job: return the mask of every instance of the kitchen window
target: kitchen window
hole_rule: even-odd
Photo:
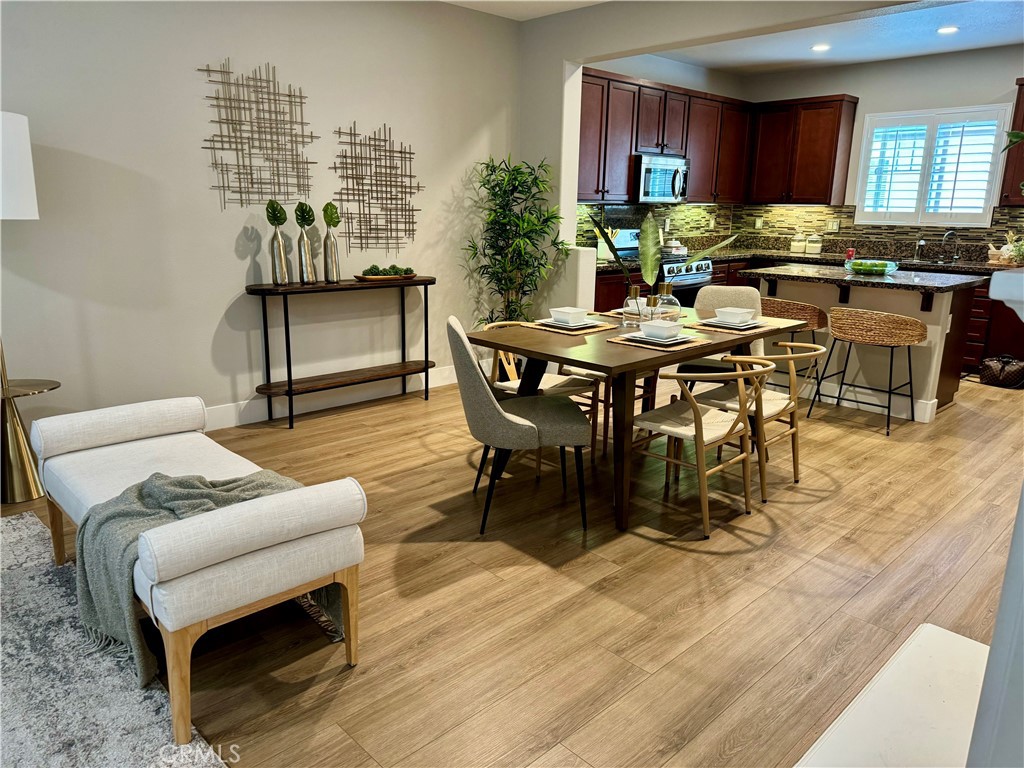
[[[1010,105],[987,105],[976,107],[903,113],[870,114],[866,115],[858,181],[856,224],[901,224],[939,226],[989,226],[998,190],[1003,160],[1001,153],[1009,120]]]

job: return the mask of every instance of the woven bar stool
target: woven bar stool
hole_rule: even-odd
[[[795,342],[797,333],[810,332],[811,342],[816,343],[815,332],[828,327],[828,317],[824,311],[818,307],[808,303],[784,300],[768,297],[761,297],[761,315],[770,317],[788,319],[806,322],[808,327],[804,331],[790,332],[790,342]],[[821,370],[818,364],[819,360],[815,359],[808,367],[795,371],[799,375],[805,375],[810,369],[814,368],[815,381],[819,379]]]
[[[859,344],[889,348],[888,390],[864,385],[848,385],[853,387],[887,394],[886,417],[886,436],[890,435],[892,396],[896,394],[910,397],[911,421],[915,420],[911,353],[910,348],[926,339],[927,327],[915,318],[889,313],[857,309],[835,307],[830,310],[829,319],[833,338],[825,365],[826,372],[838,340],[848,343],[842,370],[835,373],[821,376],[808,411],[809,419],[815,403],[821,396],[821,383],[830,378],[841,376],[839,390],[836,397],[836,406],[841,403],[850,354],[853,344]],[[908,382],[893,388],[893,374],[894,354],[897,347],[907,347]],[[848,397],[849,402],[871,405]],[[899,391],[909,387],[909,395]]]

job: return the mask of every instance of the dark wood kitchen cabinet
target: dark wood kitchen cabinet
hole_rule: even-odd
[[[714,202],[725,204],[744,203],[747,198],[747,190],[751,125],[751,113],[749,108],[744,105],[725,103],[722,108],[715,190],[713,194]]]
[[[750,139],[750,113],[746,105],[729,103],[694,96],[691,100],[689,132],[686,155],[690,162],[687,186],[687,201],[694,203],[743,203],[746,198],[748,151]]]
[[[1024,191],[1020,188],[1024,178],[1024,142],[1008,150],[1005,165],[999,205],[1006,206],[1024,206]],[[1024,131],[1024,78],[1016,79],[1017,93],[1011,125],[1011,130],[1018,131]]]
[[[637,128],[635,150],[641,153],[664,154],[681,156],[685,154],[690,96],[660,89],[641,86],[639,90]]]
[[[633,179],[633,146],[636,132],[639,86],[584,75],[581,98],[580,155],[577,199],[583,201],[626,202],[630,198]]]
[[[714,201],[714,196],[721,125],[722,102],[695,97],[690,99],[690,112],[686,156],[689,161],[687,180],[687,201],[693,203],[709,203]]]
[[[840,205],[844,203],[851,147],[854,115],[858,99],[847,94],[758,104],[749,198],[752,203],[779,203]]]
[[[623,307],[627,296],[627,290],[625,278],[621,271],[611,273],[598,274],[596,278],[595,291],[595,300],[594,311],[599,312],[606,312]],[[640,270],[630,272],[631,284],[640,286],[640,294],[644,297],[650,294],[651,288],[643,281]]]

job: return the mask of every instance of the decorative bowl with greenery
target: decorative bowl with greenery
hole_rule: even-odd
[[[568,255],[568,244],[557,236],[561,217],[556,206],[548,205],[547,196],[551,190],[551,167],[543,160],[535,166],[525,162],[512,164],[511,157],[497,161],[491,158],[477,165],[473,182],[479,194],[478,207],[483,219],[483,229],[479,237],[471,237],[465,247],[470,267],[482,280],[498,302],[479,323],[530,320],[533,296],[556,263]]]

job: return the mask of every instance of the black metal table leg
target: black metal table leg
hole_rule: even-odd
[[[289,306],[287,294],[282,296],[283,306],[283,312],[285,343],[287,382],[288,416],[289,429],[294,429],[293,393],[292,389],[293,383],[290,329]]]
[[[428,285],[423,285],[424,297],[424,400],[429,400],[429,315],[428,292]]]
[[[407,360],[406,339],[406,301],[405,288],[400,286],[400,307],[401,329],[401,359],[404,364]],[[408,377],[403,375],[401,379],[402,393],[403,395],[407,394],[407,385]]]
[[[268,322],[267,301],[265,294],[261,296],[262,322],[265,384],[270,384],[271,380],[271,371]],[[268,420],[273,420],[272,394],[266,396],[267,404]]]

